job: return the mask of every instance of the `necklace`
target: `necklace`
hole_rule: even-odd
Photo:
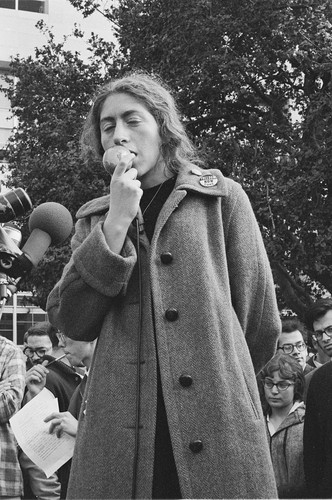
[[[143,218],[145,214],[148,209],[157,196],[164,184],[168,179],[166,179],[166,180],[162,182],[154,195],[150,201],[147,205],[142,213]]]

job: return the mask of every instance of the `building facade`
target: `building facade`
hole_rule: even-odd
[[[17,55],[24,57],[34,54],[34,49],[46,43],[46,37],[36,28],[36,23],[42,19],[52,31],[56,40],[62,41],[63,37],[71,34],[75,25],[86,34],[86,38],[80,39],[69,37],[65,46],[69,50],[80,52],[83,58],[87,58],[88,54],[84,41],[94,32],[101,36],[107,41],[113,41],[112,25],[101,13],[97,12],[85,19],[67,0],[0,0],[0,74],[8,73],[10,60]],[[1,152],[4,148],[14,124],[14,120],[10,116],[10,104],[0,91],[0,162],[1,158]],[[100,11],[115,2],[110,0],[100,0]],[[2,80],[0,84],[4,85]]]
[[[5,337],[19,345],[23,345],[23,340],[24,334],[28,329],[28,328],[36,323],[46,321],[48,320],[47,313],[40,308],[29,303],[29,298],[32,294],[29,292],[19,292],[10,297],[5,306],[0,309],[0,335]]]

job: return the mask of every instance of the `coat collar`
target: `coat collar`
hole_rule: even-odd
[[[273,436],[277,434],[285,429],[290,427],[304,422],[305,410],[305,406],[303,402],[299,403],[293,410],[294,406],[293,407],[288,415],[280,425],[273,435]],[[266,422],[268,422],[268,420],[266,417]]]
[[[218,169],[203,169],[193,165],[183,167],[177,176],[175,187],[175,191],[189,191],[198,193],[204,196],[213,196],[217,197],[226,196],[228,193],[228,188],[225,177],[223,175]],[[76,215],[78,219],[93,215],[104,214],[108,211],[109,203],[109,194],[92,200],[83,205],[78,211]],[[211,186],[209,182],[212,179],[213,181]]]
[[[203,169],[193,165],[184,168],[179,173],[175,185],[175,189],[191,191],[199,193],[203,195],[220,197],[228,194],[228,189],[225,178],[219,170],[215,169]],[[213,185],[209,185],[209,180],[214,180]]]

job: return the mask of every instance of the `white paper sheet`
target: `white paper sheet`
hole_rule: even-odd
[[[10,419],[10,424],[19,445],[28,457],[39,467],[44,471],[47,477],[49,477],[73,456],[75,442],[75,438],[65,433],[59,438],[53,433],[49,433],[50,422],[44,422],[44,418],[55,412],[59,412],[58,401],[47,389],[44,389],[30,401]]]

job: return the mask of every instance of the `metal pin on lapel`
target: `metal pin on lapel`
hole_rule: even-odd
[[[205,174],[200,177],[199,182],[203,187],[211,187],[215,186],[218,182],[218,180],[216,176],[212,174]]]

